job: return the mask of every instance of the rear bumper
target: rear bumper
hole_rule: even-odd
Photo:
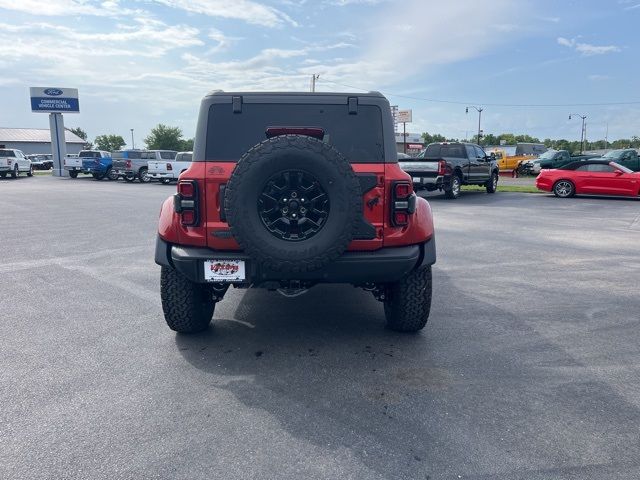
[[[266,270],[248,256],[241,252],[217,251],[212,249],[199,247],[186,247],[168,244],[159,235],[156,242],[155,262],[160,265],[173,267],[190,280],[197,283],[204,283],[204,261],[212,259],[219,260],[245,260],[246,280],[241,284],[258,285],[268,282],[295,281],[314,283],[346,283],[353,284],[378,283],[391,283],[399,280],[418,267],[435,264],[436,260],[435,236],[421,244],[401,247],[385,248],[368,252],[346,252],[334,262],[319,270],[301,273],[285,273]]]
[[[149,172],[149,176],[152,178],[157,179],[176,179],[178,178],[173,172],[167,173]]]
[[[0,166],[0,172],[8,172],[12,170],[12,168],[8,166]]]

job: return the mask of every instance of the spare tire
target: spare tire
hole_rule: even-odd
[[[224,209],[233,236],[248,255],[265,268],[283,272],[305,272],[320,269],[340,256],[347,248],[353,237],[363,210],[360,184],[348,161],[332,146],[312,137],[301,135],[281,135],[261,142],[246,152],[238,162],[225,189]]]

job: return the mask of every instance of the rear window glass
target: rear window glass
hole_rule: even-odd
[[[100,154],[99,152],[87,151],[82,151],[79,153],[79,157],[84,158],[100,158]]]
[[[165,152],[160,152],[160,155],[162,159],[174,160],[177,152],[171,151],[167,151]]]
[[[192,154],[190,153],[181,153],[176,156],[176,161],[187,162],[191,162],[192,160]]]
[[[242,105],[242,113],[233,113],[231,104],[215,104],[211,106],[209,112],[206,151],[206,159],[220,161],[236,161],[251,147],[267,138],[266,133],[267,127],[320,127],[325,131],[324,141],[331,144],[352,163],[384,163],[384,149],[381,111],[377,106],[359,105],[357,114],[349,115],[347,105],[280,104],[257,104],[247,103]]]
[[[118,151],[112,153],[112,158],[117,159],[140,159],[141,157],[141,153],[143,152],[137,151]]]
[[[439,144],[430,144],[426,149],[424,157],[427,158],[444,158],[448,157],[453,158],[467,158],[465,151],[465,146],[461,144],[449,144],[445,145]]]
[[[0,156],[7,157],[15,157],[15,154],[13,150],[0,150]]]

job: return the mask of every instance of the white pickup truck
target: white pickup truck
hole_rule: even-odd
[[[192,152],[178,152],[176,155],[174,160],[164,161],[148,161],[148,173],[151,178],[158,180],[162,183],[167,184],[174,180],[178,180],[179,175],[191,165],[192,159]]]
[[[71,178],[76,178],[82,170],[82,159],[76,154],[67,154],[64,159],[64,169],[68,171]]]
[[[26,173],[28,177],[33,175],[31,162],[24,154],[21,150],[1,148],[0,151],[0,178],[5,178],[9,173],[13,179],[14,178],[18,177],[20,173]]]

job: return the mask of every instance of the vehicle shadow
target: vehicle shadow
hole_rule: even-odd
[[[572,197],[568,198],[560,198],[556,197],[553,193],[546,193],[538,195],[545,198],[550,198],[554,199],[558,201],[576,201],[592,199],[599,200],[619,201],[626,202],[631,202],[640,200],[640,196],[632,197],[634,196],[616,196],[612,195],[608,196],[604,195],[593,195],[577,194]]]
[[[212,374],[227,376],[222,386],[248,407],[262,410],[275,417],[289,434],[324,448],[331,444],[336,451],[346,448],[362,451],[359,460],[366,463],[369,455],[376,459],[368,468],[381,469],[384,476],[393,475],[392,461],[384,468],[380,458],[393,457],[402,461],[419,464],[414,456],[422,457],[429,444],[435,442],[430,433],[406,420],[399,420],[393,410],[408,394],[445,388],[452,377],[431,358],[431,340],[427,332],[414,335],[400,334],[384,329],[383,307],[371,294],[346,285],[316,286],[306,294],[295,298],[285,298],[276,293],[254,288],[245,292],[232,318],[214,318],[213,327],[197,336],[176,335],[175,343],[182,356],[194,367]]]

